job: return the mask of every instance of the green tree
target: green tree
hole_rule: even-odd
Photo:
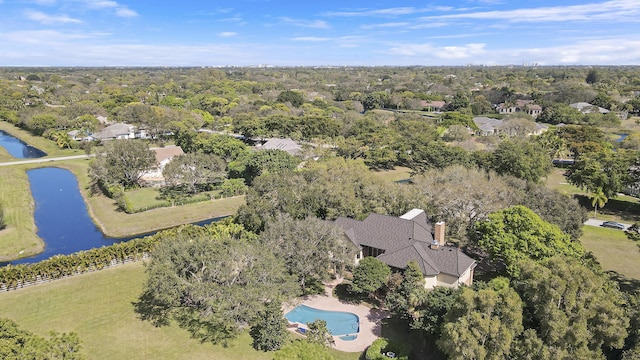
[[[275,257],[269,248],[254,242],[255,236],[234,225],[218,224],[202,228],[189,227],[184,231],[164,235],[153,251],[146,272],[148,277],[137,307],[143,318],[152,321],[158,325],[168,324],[174,318],[180,326],[190,331],[193,336],[202,340],[215,342],[235,336],[239,330],[246,327],[254,319],[264,303],[281,299],[286,299],[296,293],[294,280],[284,270],[283,260]]]
[[[96,156],[90,165],[90,176],[96,181],[104,186],[108,186],[112,184],[118,184],[126,187],[130,187],[134,186],[146,170],[151,169],[155,164],[155,157],[154,152],[149,149],[146,143],[140,140],[114,140],[114,141],[105,142],[104,148],[96,151]]]
[[[442,169],[449,166],[459,164],[459,165],[470,166],[470,157],[468,152],[462,148],[457,146],[450,146],[441,141],[432,141],[421,146],[413,150],[408,158],[408,166],[412,169],[412,173],[421,174],[430,169]]]
[[[461,142],[468,139],[470,137],[469,130],[465,126],[457,124],[453,124],[455,125],[451,125],[443,135],[443,139],[446,141],[450,141]]]
[[[389,266],[374,257],[364,257],[358,264],[353,271],[353,280],[350,286],[353,292],[361,294],[367,294],[371,299],[375,298],[375,293],[383,287],[391,274],[391,270]]]
[[[609,199],[606,197],[601,189],[598,189],[597,191],[592,194],[591,194],[590,198],[592,199],[592,205],[594,208],[594,218],[598,217],[597,216],[597,211],[598,207],[602,208],[606,203]]]
[[[267,351],[274,351],[278,350],[285,344],[289,337],[287,329],[287,320],[284,318],[280,302],[276,301],[271,301],[265,305],[264,309],[258,313],[258,316],[253,321],[253,325],[251,328],[250,334],[253,339],[253,347],[258,350]]]
[[[544,221],[536,214],[524,206],[518,205],[489,214],[488,220],[479,222],[476,226],[478,236],[477,245],[487,251],[493,260],[500,260],[505,263],[507,272],[511,277],[519,274],[521,261],[526,259],[541,260],[557,255],[563,255],[578,258],[585,254],[580,242],[571,240],[570,236],[564,233],[556,226]]]
[[[307,330],[306,334],[307,338],[306,340],[310,343],[316,343],[325,346],[331,343],[332,339],[332,335],[328,329],[326,320],[319,319],[312,322],[306,324],[307,326]]]
[[[530,260],[522,262],[522,270],[515,286],[525,304],[525,316],[528,326],[535,330],[538,336],[553,353],[553,358],[585,358],[604,359],[603,350],[622,348],[629,324],[623,305],[624,300],[616,285],[606,275],[598,274],[584,265],[579,260],[560,256],[555,256],[538,263]]]
[[[85,358],[80,352],[81,349],[79,337],[74,333],[66,333],[60,334],[56,332],[50,332],[50,338],[44,338],[22,329],[14,321],[4,318],[0,318],[0,358],[5,359],[52,359],[81,360]]]
[[[188,194],[195,194],[201,189],[206,189],[211,185],[217,185],[221,183],[226,176],[226,163],[219,156],[197,153],[189,153],[173,158],[165,167],[163,171],[163,175],[168,186],[176,188],[184,188]]]
[[[278,351],[274,353],[274,360],[333,360],[333,358],[326,347],[317,343],[311,343],[307,341],[295,340]]]
[[[249,153],[249,147],[240,140],[228,135],[213,134],[201,132],[194,138],[192,147],[193,151],[207,154],[216,155],[222,158],[227,162],[234,161],[244,155]]]
[[[590,84],[594,84],[600,81],[601,77],[597,69],[590,69],[585,79],[586,83]]]
[[[522,301],[518,295],[509,285],[509,281],[504,278],[497,278],[492,280],[487,288],[475,291],[469,288],[463,288],[458,295],[455,305],[447,312],[446,321],[443,325],[441,335],[437,343],[438,348],[444,352],[450,359],[500,359],[509,358],[511,347],[515,340],[523,331]]]
[[[241,195],[246,193],[248,188],[245,184],[244,179],[225,179],[221,185],[222,195],[226,197],[233,196]]]
[[[497,148],[493,153],[491,163],[491,168],[499,174],[506,175],[511,175],[528,181],[537,182],[551,171],[551,162],[542,148],[535,143],[524,139],[509,139],[500,143]]]
[[[565,233],[569,234],[573,240],[578,240],[582,234],[582,229],[587,218],[587,212],[579,203],[577,199],[573,197],[548,188],[543,184],[537,184],[527,183],[525,186],[525,191],[517,203],[528,207],[541,217],[543,220],[556,225]]]
[[[294,170],[301,160],[296,157],[281,150],[270,150],[263,150],[250,153],[248,155],[234,163],[230,164],[230,168],[233,165],[240,168],[244,167],[242,174],[247,184],[250,186],[255,178],[265,173],[269,173],[273,174],[284,173]]]
[[[309,278],[327,279],[330,270],[343,267],[352,261],[355,251],[354,247],[346,241],[341,233],[336,227],[329,223],[314,217],[298,220],[285,214],[278,216],[275,220],[268,223],[266,229],[260,235],[260,240],[265,247],[269,248],[280,258],[285,259],[285,266],[289,274],[295,275],[299,279],[300,288],[304,291]]]
[[[600,191],[609,199],[616,197],[617,193],[621,192],[627,184],[632,183],[634,179],[632,166],[637,156],[637,152],[621,149],[616,152],[608,150],[581,155],[571,167],[568,181],[573,184],[592,193]]]
[[[62,120],[58,116],[54,114],[47,113],[45,114],[40,114],[32,116],[27,122],[26,124],[30,131],[37,135],[43,135],[47,131],[51,131],[63,128]]]
[[[295,107],[300,107],[304,102],[304,97],[302,93],[295,91],[289,90],[285,90],[279,94],[276,100],[277,102],[286,103],[290,103]]]

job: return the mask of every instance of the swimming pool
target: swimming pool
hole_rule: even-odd
[[[304,324],[312,322],[319,319],[327,321],[327,327],[331,334],[336,336],[357,334],[359,331],[359,317],[353,313],[323,310],[314,308],[304,305],[299,305],[284,316],[290,321]],[[342,340],[353,340],[357,337],[354,336],[353,338],[349,337]]]

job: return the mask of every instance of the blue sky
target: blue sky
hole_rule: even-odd
[[[564,65],[640,65],[640,0],[579,1],[573,0],[533,0],[505,1],[497,0],[423,1],[361,0],[285,1],[251,0],[218,1],[110,0],[0,0],[0,66],[247,66],[264,64],[279,66],[354,65],[500,65],[517,64]]]

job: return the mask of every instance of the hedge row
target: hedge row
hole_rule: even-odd
[[[147,237],[136,239],[107,246],[79,252],[68,255],[57,255],[37,263],[29,264],[8,265],[0,269],[0,291],[6,291],[23,287],[33,284],[49,281],[87,272],[98,270],[120,263],[139,260],[147,256],[159,240],[159,236],[155,235]]]

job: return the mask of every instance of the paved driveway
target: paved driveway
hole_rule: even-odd
[[[601,226],[602,224],[605,220],[592,219],[588,219],[584,224],[586,225],[593,226]],[[632,224],[630,224],[620,223],[625,226],[625,230],[629,228]]]

